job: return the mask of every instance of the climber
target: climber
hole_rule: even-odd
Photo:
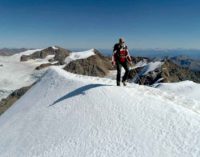
[[[116,79],[117,83],[117,86],[120,86],[121,74],[121,68],[122,66],[125,70],[125,73],[123,77],[122,78],[122,82],[124,86],[126,86],[126,82],[128,77],[129,72],[129,68],[128,64],[132,64],[132,61],[130,56],[129,53],[127,45],[125,44],[125,40],[122,38],[120,38],[119,41],[119,43],[117,43],[114,45],[112,59],[112,65],[115,66],[116,64],[117,70],[117,75]]]

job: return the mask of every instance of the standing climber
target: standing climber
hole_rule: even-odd
[[[119,41],[119,43],[116,43],[114,46],[112,59],[112,63],[113,67],[115,64],[117,68],[117,76],[116,80],[117,82],[117,86],[120,86],[121,74],[121,68],[122,66],[125,70],[125,73],[123,77],[122,78],[122,82],[124,86],[126,86],[127,76],[128,78],[129,70],[128,63],[131,63],[132,64],[131,58],[129,54],[128,48],[125,43],[125,40],[122,38],[120,38]]]

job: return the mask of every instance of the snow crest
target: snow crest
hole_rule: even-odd
[[[151,62],[146,65],[145,66],[142,70],[141,74],[143,75],[147,75],[148,73],[153,71],[159,68],[163,65],[163,62],[157,61],[155,62]]]
[[[0,157],[31,157],[35,156],[40,157],[70,156],[79,157],[88,156],[86,157],[102,156],[106,157],[115,156],[125,157],[132,156],[138,156],[147,157],[151,156],[158,157],[162,156],[165,157],[186,157],[190,156],[197,157],[200,155],[200,116],[198,112],[183,105],[185,103],[191,103],[179,98],[157,89],[133,84],[126,87],[119,87],[115,86],[115,81],[110,79],[76,75],[67,72],[56,67],[54,67],[47,71],[43,78],[34,86],[20,99],[0,117]],[[198,101],[195,105],[200,105]]]
[[[90,50],[78,52],[74,52],[70,53],[70,54],[65,60],[66,64],[69,64],[71,61],[80,59],[84,59],[89,57],[95,55],[94,50],[95,49],[90,49]]]
[[[188,81],[184,81],[173,83],[163,83],[155,84],[155,88],[156,87],[160,89],[169,93],[171,93],[175,95],[178,95],[183,97],[187,97],[189,99],[195,99],[199,101],[200,101],[199,93],[200,91],[200,84],[196,83],[195,83],[192,81],[186,80]]]

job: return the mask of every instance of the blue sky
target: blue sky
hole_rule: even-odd
[[[119,37],[123,36],[130,48],[195,48],[200,49],[200,2],[197,0],[120,0],[122,1],[115,0],[64,0],[0,0],[0,48],[5,47],[24,47],[41,48],[53,45],[58,45],[67,48],[112,48],[114,43],[117,42]]]

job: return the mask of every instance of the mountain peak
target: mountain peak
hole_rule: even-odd
[[[22,157],[33,156],[42,156],[46,157],[55,156],[104,156],[106,157],[122,155],[119,156],[140,156],[147,157],[151,154],[156,157],[178,154],[184,157],[189,156],[199,150],[200,142],[198,138],[200,131],[200,118],[198,113],[194,112],[192,106],[189,107],[181,106],[188,102],[184,99],[163,92],[159,90],[147,87],[135,85],[122,88],[115,86],[115,82],[108,79],[83,76],[69,73],[57,67],[54,67],[49,69],[40,81],[35,85],[18,101],[6,112],[0,118],[0,150],[2,156]]]

